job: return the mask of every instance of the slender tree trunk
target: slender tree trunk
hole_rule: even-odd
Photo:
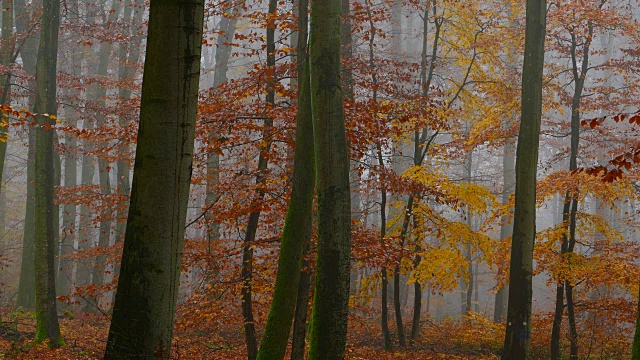
[[[535,235],[536,185],[540,125],[542,114],[542,81],[544,61],[544,44],[546,29],[546,0],[526,0],[526,22],[524,59],[522,81],[522,104],[520,129],[517,148],[514,224],[510,265],[510,274],[507,322],[502,360],[529,360],[532,299],[532,279],[533,251]]]
[[[111,230],[111,210],[103,200],[100,218],[98,241],[96,245],[99,249],[105,249],[109,246]],[[99,129],[106,126],[106,117],[104,111],[106,104],[106,88],[97,83],[93,99],[96,103],[96,127]],[[100,45],[98,65],[96,75],[101,78],[108,78],[108,69],[111,59],[112,43],[105,42]],[[109,174],[109,164],[106,159],[98,157],[99,182],[103,198],[108,198],[111,194],[111,186]],[[92,269],[91,285],[102,286],[104,283],[104,278],[106,267],[106,256],[103,252],[96,257]],[[120,3],[114,0],[108,13],[107,22],[106,26],[109,26],[117,21],[120,11]],[[95,298],[90,299],[90,306],[87,310],[91,312],[100,312],[100,299],[101,295],[97,294]]]
[[[29,126],[29,135],[27,161],[27,179],[26,204],[24,226],[22,250],[22,258],[20,276],[17,299],[17,305],[26,308],[35,308],[35,265],[34,253],[35,221],[35,160],[36,130],[34,125]]]
[[[420,334],[420,324],[422,301],[422,287],[420,283],[416,281],[414,284],[414,294],[413,315],[411,333],[410,339],[413,346],[416,346],[419,340]],[[421,260],[421,256],[417,255],[414,261],[414,268],[417,268]]]
[[[385,350],[390,351],[393,349],[388,322],[388,279],[386,266],[383,266],[381,270],[381,321],[381,325]],[[382,244],[384,244],[386,235],[386,222],[387,192],[385,186],[385,167],[379,142],[377,145],[377,150],[378,164],[380,168],[381,199],[380,208],[380,240]]]
[[[35,160],[35,193],[34,232],[35,244],[34,249],[35,273],[36,313],[37,326],[34,342],[38,343],[48,339],[50,346],[58,347],[63,344],[58,323],[56,304],[54,255],[56,247],[55,240],[55,234],[58,230],[55,226],[55,217],[59,216],[53,201],[54,195],[54,129],[48,127],[56,124],[52,118],[41,115],[37,117]],[[56,88],[57,90],[56,78],[58,43],[58,34],[60,22],[60,0],[44,0],[41,24],[40,46],[38,51],[36,77],[37,89],[34,112],[39,114],[46,113],[52,115],[57,114]]]
[[[171,358],[171,342],[177,297],[192,165],[199,81],[204,5],[202,1],[166,0],[151,0],[145,64],[142,89],[140,121],[129,214],[126,229],[121,270],[105,356],[105,360],[130,358],[163,359]]]
[[[302,268],[303,270],[300,275],[294,320],[293,328],[292,343],[291,360],[305,360],[305,351],[307,328],[308,308],[310,296],[310,292],[312,285],[312,270],[311,265],[305,258],[308,252],[310,244],[307,244],[303,252]]]
[[[93,262],[86,254],[92,246],[93,239],[92,238],[94,227],[91,210],[88,204],[80,204],[80,213],[78,237],[78,250],[82,253],[84,253],[82,258],[76,260],[76,274],[74,286],[77,292],[83,293],[83,289],[90,285]],[[91,185],[93,182],[95,171],[94,157],[86,153],[94,151],[94,148],[90,140],[86,139],[81,142],[84,153],[82,157],[81,176],[81,185]],[[85,311],[90,309],[89,301],[90,300],[85,293],[78,300]],[[83,122],[83,130],[90,130],[94,128],[94,123],[86,116]]]
[[[577,171],[577,160],[580,136],[580,109],[582,93],[587,73],[589,69],[589,54],[593,30],[593,26],[589,25],[587,41],[584,45],[579,68],[576,51],[577,43],[575,35],[571,34],[572,73],[575,87],[572,99],[571,112],[571,141],[569,163],[569,171]],[[556,299],[556,308],[552,330],[551,348],[552,360],[560,359],[561,355],[559,344],[560,328],[564,306],[562,293],[564,289],[567,299],[567,309],[570,332],[569,336],[570,344],[570,356],[572,360],[578,358],[578,338],[573,299],[573,286],[565,279],[558,279]],[[564,233],[561,248],[561,256],[573,253],[576,241],[575,235],[576,229],[576,218],[579,193],[579,189],[567,190],[563,211],[563,226],[567,226],[568,233]]]
[[[298,298],[303,250],[311,240],[312,226],[312,210],[315,180],[315,164],[313,144],[313,126],[311,110],[311,96],[309,84],[308,59],[307,52],[308,4],[307,0],[300,0],[299,4],[298,27],[299,31],[298,54],[297,58],[299,91],[298,96],[298,114],[296,130],[296,144],[294,156],[294,165],[291,196],[283,231],[274,295],[257,359],[272,360],[284,359],[292,323]]]
[[[215,66],[213,84],[214,89],[218,87],[227,81],[227,77],[228,65],[231,54],[231,45],[236,29],[238,18],[237,14],[234,14],[230,17],[224,15],[220,21],[219,28],[221,32],[216,41]],[[216,193],[216,188],[219,183],[219,176],[220,156],[217,151],[210,151],[208,155],[207,168],[207,189],[205,207],[208,209],[219,199],[220,195]],[[208,210],[206,216],[207,224],[207,241],[212,242],[218,241],[220,236],[220,224],[212,215],[212,211]],[[209,140],[210,144],[215,143],[219,135],[213,130],[209,132]]]
[[[73,260],[66,258],[69,254],[73,253],[75,232],[76,207],[74,203],[70,202],[63,205],[62,239],[60,243],[60,258],[58,264],[58,271],[56,283],[56,291],[58,296],[68,296],[70,293],[70,289],[72,281],[72,274]],[[75,136],[68,134],[65,137],[65,147],[69,150],[65,153],[64,180],[64,186],[71,189],[77,185],[77,160],[75,155],[72,151],[77,145],[77,140]],[[73,115],[65,111],[68,120],[67,125],[74,128],[77,126],[77,118]],[[74,54],[72,57],[74,63],[78,63],[78,57]],[[73,94],[77,96],[79,92],[74,91]],[[60,306],[65,306],[64,303],[59,303]]]
[[[515,144],[510,141],[504,145],[503,152],[503,180],[502,203],[503,205],[508,203],[510,196],[514,193],[515,179]],[[507,313],[508,285],[501,286],[495,295],[494,318],[494,322],[499,323],[503,322],[506,318]],[[503,216],[500,237],[502,241],[513,233],[513,223],[509,220],[508,216]]]
[[[265,117],[263,135],[266,145],[261,147],[259,156],[256,180],[256,184],[258,188],[256,197],[253,204],[254,209],[250,214],[245,234],[241,275],[243,280],[241,292],[245,339],[248,360],[256,360],[258,353],[258,349],[252,303],[253,254],[253,249],[258,228],[260,213],[260,205],[264,198],[267,176],[266,172],[268,164],[267,155],[271,146],[271,135],[273,120],[270,116]],[[267,25],[266,36],[267,63],[268,73],[266,102],[269,111],[273,109],[275,104],[275,25],[271,19]],[[277,0],[269,0],[269,14],[275,16],[277,5]]]
[[[109,245],[111,232],[111,210],[103,200],[102,205],[101,220],[99,228],[98,247],[100,249],[106,250]],[[92,283],[93,284],[99,287],[104,285],[105,272],[107,268],[106,254],[100,253],[96,258],[95,264],[93,268]],[[105,198],[109,198],[111,194],[111,185],[109,176],[108,163],[106,159],[98,159],[100,186],[102,189],[102,196]],[[94,300],[94,307],[90,309],[93,312],[101,312],[100,302],[101,294],[98,294]]]
[[[310,52],[310,71],[315,155],[316,161],[318,201],[318,240],[316,274],[309,352],[309,360],[325,359],[342,360],[345,354],[348,310],[349,291],[351,227],[351,214],[349,174],[350,167],[344,119],[343,98],[341,75],[340,50],[341,46],[340,25],[342,5],[340,0],[311,0]]]
[[[0,49],[0,66],[7,68],[13,63],[15,43],[13,29],[13,4],[11,0],[2,0],[2,49]],[[2,192],[2,182],[4,165],[6,154],[9,132],[9,124],[8,119],[3,116],[0,119],[0,192]],[[7,70],[0,78],[0,83],[2,90],[1,96],[3,105],[9,105],[11,101],[11,91],[10,84],[11,74]]]
[[[22,250],[22,258],[17,299],[17,305],[27,308],[35,308],[35,302],[34,236],[35,204],[35,157],[36,133],[34,125],[30,123],[28,133],[29,133],[27,162],[26,197],[26,203]],[[21,49],[21,57],[23,61],[23,66],[27,74],[35,76],[36,70],[36,61],[38,49],[37,32],[31,29],[31,22],[35,20],[30,8],[26,4],[25,0],[14,0],[16,30],[22,34],[28,34]],[[36,89],[35,83],[30,83],[30,88]],[[35,97],[30,97],[30,102],[34,103]]]

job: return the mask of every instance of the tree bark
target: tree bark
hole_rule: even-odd
[[[544,62],[544,45],[546,29],[546,0],[526,0],[526,11],[525,45],[521,95],[522,101],[520,129],[517,148],[514,224],[510,265],[509,297],[508,302],[507,322],[502,360],[528,360],[530,356],[530,341],[532,298],[532,274],[534,239],[535,241],[536,180],[539,145],[539,136],[542,113],[542,81]]]
[[[349,174],[350,166],[344,118],[340,55],[341,45],[340,27],[342,4],[340,0],[311,0],[310,52],[310,76],[314,139],[316,160],[318,203],[318,240],[316,274],[309,349],[309,360],[324,359],[343,359],[345,353],[348,311],[351,237],[351,214]]]
[[[35,185],[34,238],[36,314],[37,327],[34,342],[38,343],[48,339],[50,346],[56,347],[64,344],[60,332],[57,315],[55,285],[55,274],[54,259],[56,247],[55,234],[58,230],[55,226],[55,218],[59,216],[54,205],[54,128],[55,122],[51,117],[43,115],[37,115],[35,162]],[[34,113],[54,115],[57,113],[56,91],[57,87],[56,78],[58,43],[58,34],[60,23],[60,0],[44,0],[41,24],[40,42],[37,59],[36,72],[37,91],[34,109]]]
[[[106,360],[128,358],[165,359],[171,357],[171,344],[177,297],[193,156],[195,125],[198,96],[204,5],[202,1],[168,0],[151,0],[146,55],[142,87],[140,122],[129,212],[126,229],[121,269],[105,356]]]

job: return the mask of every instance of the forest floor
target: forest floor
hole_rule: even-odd
[[[60,319],[61,330],[67,346],[53,350],[45,344],[33,345],[32,340],[35,335],[35,321],[31,312],[2,310],[3,321],[0,327],[0,359],[101,359],[105,347],[108,330],[108,323],[104,316],[90,315],[72,316],[68,314]],[[471,359],[475,360],[486,359],[499,359],[496,355],[483,351],[464,349],[452,344],[439,344],[435,343],[423,344],[415,349],[405,350],[383,351],[379,344],[367,344],[368,340],[362,338],[357,341],[350,339],[347,350],[347,360],[388,359],[414,360],[431,359]],[[222,344],[207,343],[207,338],[195,339],[191,336],[187,339],[182,333],[176,331],[174,345],[175,359],[205,359],[218,360],[245,359],[245,353],[242,336],[227,336]],[[209,351],[202,351],[205,347]]]
[[[495,324],[488,319],[475,315],[466,318],[462,321],[446,319],[437,323],[426,321],[422,326],[421,337],[423,341],[414,347],[403,349],[398,347],[394,337],[394,351],[383,351],[378,321],[351,318],[346,360],[389,360],[393,359],[408,360],[449,359],[492,360],[499,359],[498,355],[503,339],[503,327]],[[68,311],[60,319],[61,331],[67,346],[53,350],[45,344],[32,345],[36,327],[33,312],[5,308],[0,310],[3,321],[0,325],[0,359],[101,359],[106,343],[108,331],[108,319],[103,315],[82,314],[73,316]],[[211,327],[203,320],[199,325],[181,328],[178,321],[174,334],[173,359],[202,360],[238,360],[246,358],[244,342],[241,327],[234,326],[235,322],[224,322],[234,327],[223,330]],[[544,345],[533,342],[531,347],[534,351],[532,359],[543,359],[547,356],[536,354],[535,348]]]

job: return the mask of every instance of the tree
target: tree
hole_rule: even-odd
[[[34,126],[29,126],[29,133],[27,161],[27,181],[25,219],[22,249],[22,258],[17,299],[17,305],[27,308],[35,308],[35,284],[34,256],[35,182],[35,152],[36,130]],[[24,0],[14,0],[16,29],[26,37],[20,51],[26,73],[34,76],[36,72],[36,61],[38,49],[38,42],[32,27],[32,23],[37,16],[35,10],[29,9]],[[35,83],[30,83],[30,88],[36,88]],[[30,96],[31,101],[36,100]]]
[[[318,198],[318,243],[315,288],[311,324],[309,352],[309,359],[343,359],[345,351],[349,294],[351,223],[350,205],[349,160],[345,130],[340,55],[341,45],[340,26],[342,5],[340,0],[323,1],[311,0],[310,53],[310,76],[317,186]]]
[[[63,344],[58,322],[56,302],[54,254],[56,249],[55,235],[58,229],[55,225],[55,220],[59,215],[54,206],[54,129],[52,128],[57,110],[56,92],[57,88],[56,78],[58,43],[58,34],[60,22],[60,0],[43,0],[43,16],[41,22],[41,31],[36,70],[37,89],[34,110],[37,115],[35,161],[35,199],[34,242],[36,313],[37,327],[34,342],[39,342],[50,339],[50,346],[59,346]]]
[[[143,78],[140,122],[130,204],[125,236],[120,276],[106,350],[105,359],[134,358],[169,358],[170,354],[183,244],[192,163],[199,80],[204,6],[202,1],[167,0],[152,0],[149,14],[148,50],[146,55]]]
[[[526,0],[526,11],[525,45],[521,95],[522,101],[520,130],[516,152],[516,178],[515,201],[510,269],[507,323],[502,360],[516,360],[529,359],[532,300],[532,282],[533,252],[535,235],[536,183],[540,128],[542,113],[542,80],[544,64],[544,48],[546,28],[546,0]]]
[[[13,63],[15,44],[13,30],[13,3],[8,0],[3,0],[2,25],[2,40],[3,48],[0,54],[0,66],[7,68]],[[3,119],[8,114],[1,114],[4,116],[0,121],[0,188],[2,181],[7,145],[9,124],[8,120]],[[2,86],[2,90],[0,94],[2,98],[1,105],[9,105],[10,101],[10,83],[11,75],[7,70],[0,78],[0,86]]]
[[[296,129],[296,147],[295,147],[291,196],[283,231],[275,287],[271,307],[259,351],[257,359],[275,360],[284,358],[299,291],[300,278],[304,249],[311,240],[312,226],[312,210],[315,180],[315,164],[313,144],[313,129],[309,81],[309,69],[307,52],[308,0],[299,1],[297,61],[298,73],[298,109]]]

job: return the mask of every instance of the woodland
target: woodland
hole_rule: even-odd
[[[0,0],[0,359],[246,359],[250,360],[461,359],[640,359],[640,219],[640,0]]]

